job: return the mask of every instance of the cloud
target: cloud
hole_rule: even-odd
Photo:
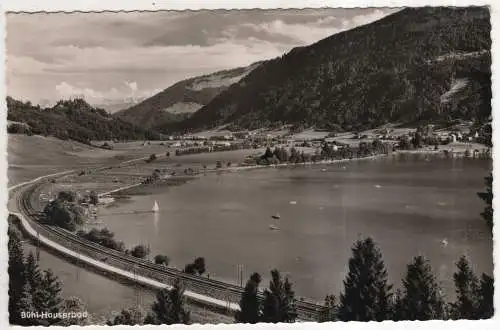
[[[128,87],[129,87],[132,92],[136,92],[138,88],[137,82],[131,82],[125,81],[125,85]]]
[[[316,9],[312,10],[231,11],[159,12],[54,14],[7,14],[7,88],[10,95],[36,102],[47,99],[54,101],[61,97],[83,96],[87,99],[99,101],[109,99],[138,98],[154,91],[164,89],[180,80],[220,70],[243,66],[259,61],[279,56],[295,47],[310,44],[335,33],[382,17],[391,11],[376,9]]]

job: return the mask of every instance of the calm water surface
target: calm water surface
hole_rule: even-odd
[[[276,268],[291,278],[297,295],[321,301],[327,293],[337,294],[341,291],[351,247],[358,238],[372,236],[381,248],[391,281],[398,286],[407,265],[415,255],[421,254],[430,259],[436,274],[448,297],[453,295],[452,275],[455,270],[454,263],[463,253],[472,260],[476,272],[492,273],[492,244],[480,215],[484,205],[476,193],[484,189],[483,177],[490,171],[492,161],[453,159],[430,159],[399,157],[324,166],[288,168],[236,172],[220,175],[209,175],[180,186],[155,190],[151,195],[133,196],[128,203],[121,203],[101,210],[100,215],[106,226],[128,245],[149,244],[153,255],[160,253],[170,256],[173,266],[180,268],[198,256],[205,257],[210,276],[237,283],[237,264],[243,264],[245,281],[252,271],[264,274],[266,286],[270,269]],[[156,199],[160,206],[160,213],[124,214],[128,212],[150,210]],[[269,230],[271,224],[280,227],[278,231]],[[278,221],[270,217],[277,213],[282,216]],[[441,243],[444,238],[449,242],[445,248]]]

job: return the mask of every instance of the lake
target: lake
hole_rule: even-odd
[[[373,160],[317,166],[256,170],[203,176],[180,186],[153,189],[149,195],[132,195],[128,200],[100,210],[100,218],[116,237],[130,247],[136,244],[148,244],[151,249],[151,258],[160,253],[169,256],[172,265],[179,268],[199,257],[205,257],[210,277],[238,283],[238,265],[243,265],[244,283],[252,272],[259,272],[264,278],[262,285],[267,286],[270,271],[275,268],[290,277],[297,295],[321,302],[327,293],[339,294],[342,289],[352,245],[357,239],[371,236],[379,245],[387,267],[390,281],[399,286],[407,264],[419,253],[429,259],[446,295],[453,298],[454,292],[452,277],[455,270],[454,264],[462,254],[469,257],[476,272],[492,273],[492,242],[480,214],[484,206],[476,193],[484,190],[484,178],[492,168],[492,161],[472,159],[444,159],[419,155],[401,155]],[[159,203],[160,213],[130,214],[130,211],[150,211],[155,200]],[[277,226],[281,230],[270,230],[269,225]],[[279,221],[270,216],[280,213]],[[444,239],[449,243],[445,246],[441,243]]]

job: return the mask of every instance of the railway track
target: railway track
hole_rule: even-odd
[[[108,248],[80,237],[64,229],[39,223],[40,211],[33,207],[32,198],[38,188],[46,182],[41,181],[23,189],[17,201],[18,208],[26,217],[34,229],[41,235],[57,243],[78,253],[121,269],[132,272],[137,275],[156,280],[169,285],[173,285],[177,279],[180,279],[187,290],[221,300],[231,303],[238,303],[244,290],[236,285],[195,275],[190,275],[176,269],[163,266]],[[299,319],[306,321],[320,321],[325,310],[324,306],[301,300],[297,300],[295,304]],[[262,292],[259,297],[263,299]]]

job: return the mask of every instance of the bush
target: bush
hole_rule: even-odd
[[[169,262],[170,262],[169,258],[165,255],[163,255],[159,254],[155,256],[154,259],[155,264],[158,264],[168,266]]]
[[[114,240],[114,233],[105,228],[98,230],[94,228],[88,232],[80,231],[76,234],[79,236],[93,242],[105,247],[108,248],[119,251],[124,251],[124,243],[120,241]]]
[[[150,252],[150,248],[144,245],[138,245],[134,247],[130,252],[131,255],[137,258],[145,258]]]

